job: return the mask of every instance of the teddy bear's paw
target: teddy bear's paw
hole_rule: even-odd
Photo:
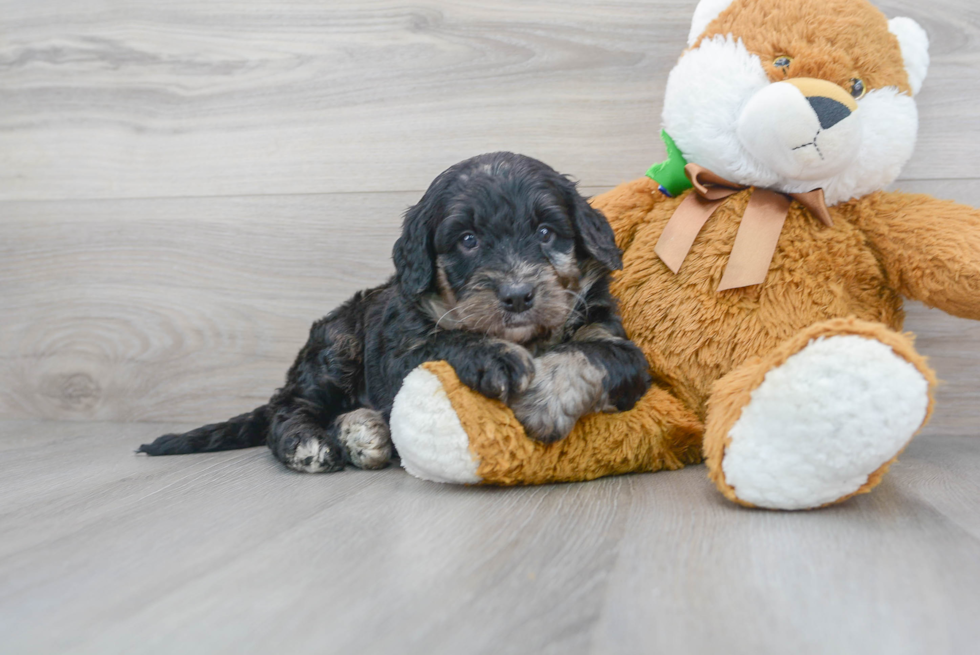
[[[469,449],[469,439],[439,377],[424,367],[419,367],[407,375],[395,399],[389,422],[392,440],[398,452],[403,467],[415,477],[436,482],[475,484],[482,480],[477,474],[478,462]]]
[[[721,464],[726,484],[732,488],[737,499],[756,506],[781,509],[813,508],[832,503],[873,486],[877,479],[869,483],[869,476],[879,477],[923,423],[929,406],[929,382],[919,369],[882,342],[853,334],[816,339],[767,373],[728,432],[729,441]]]

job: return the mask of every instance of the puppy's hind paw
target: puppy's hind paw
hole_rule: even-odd
[[[313,473],[332,472],[342,470],[345,464],[343,449],[333,440],[317,434],[302,432],[285,438],[277,451],[277,457],[291,470],[304,473]]]
[[[355,466],[362,469],[379,469],[385,467],[390,461],[393,449],[388,426],[380,412],[371,409],[361,408],[345,414],[337,418],[336,427],[338,440],[345,447],[348,461]]]

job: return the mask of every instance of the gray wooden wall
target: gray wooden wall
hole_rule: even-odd
[[[685,41],[695,0],[440,2],[425,0],[406,5],[386,0],[221,2],[140,0],[0,0],[0,418],[119,421],[208,421],[259,405],[281,381],[311,322],[355,290],[385,279],[401,213],[444,167],[479,152],[506,149],[533,155],[578,178],[592,194],[640,175],[664,154],[657,137],[664,82]],[[922,125],[917,152],[898,186],[980,206],[980,6],[973,0],[889,0],[878,3],[889,16],[910,15],[923,25],[932,39],[932,69],[919,98]],[[980,402],[980,325],[912,305],[908,325],[947,383],[931,432],[975,435]]]

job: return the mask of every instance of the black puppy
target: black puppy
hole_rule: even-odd
[[[460,162],[437,177],[418,204],[408,210],[393,252],[396,274],[382,286],[361,292],[312,326],[309,339],[287,374],[286,383],[266,405],[222,423],[203,426],[187,433],[164,435],[138,450],[154,456],[244,448],[267,443],[276,457],[291,469],[307,472],[337,471],[348,462],[362,468],[382,468],[393,454],[387,423],[395,396],[407,374],[426,360],[447,360],[463,382],[484,395],[507,402],[532,438],[549,442],[565,437],[579,417],[592,411],[620,411],[632,408],[651,383],[644,354],[626,337],[608,286],[610,272],[622,266],[609,222],[580,195],[571,181],[537,160],[509,153],[492,153]]]

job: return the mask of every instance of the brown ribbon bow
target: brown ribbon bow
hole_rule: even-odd
[[[827,208],[822,188],[803,193],[785,194],[755,187],[738,230],[728,263],[717,291],[761,284],[765,279],[792,200],[798,201],[823,223],[829,227],[834,223]],[[685,173],[695,188],[680,204],[669,220],[655,248],[656,253],[676,275],[690,250],[695,239],[708,219],[726,198],[748,187],[733,183],[696,164],[686,164]]]

